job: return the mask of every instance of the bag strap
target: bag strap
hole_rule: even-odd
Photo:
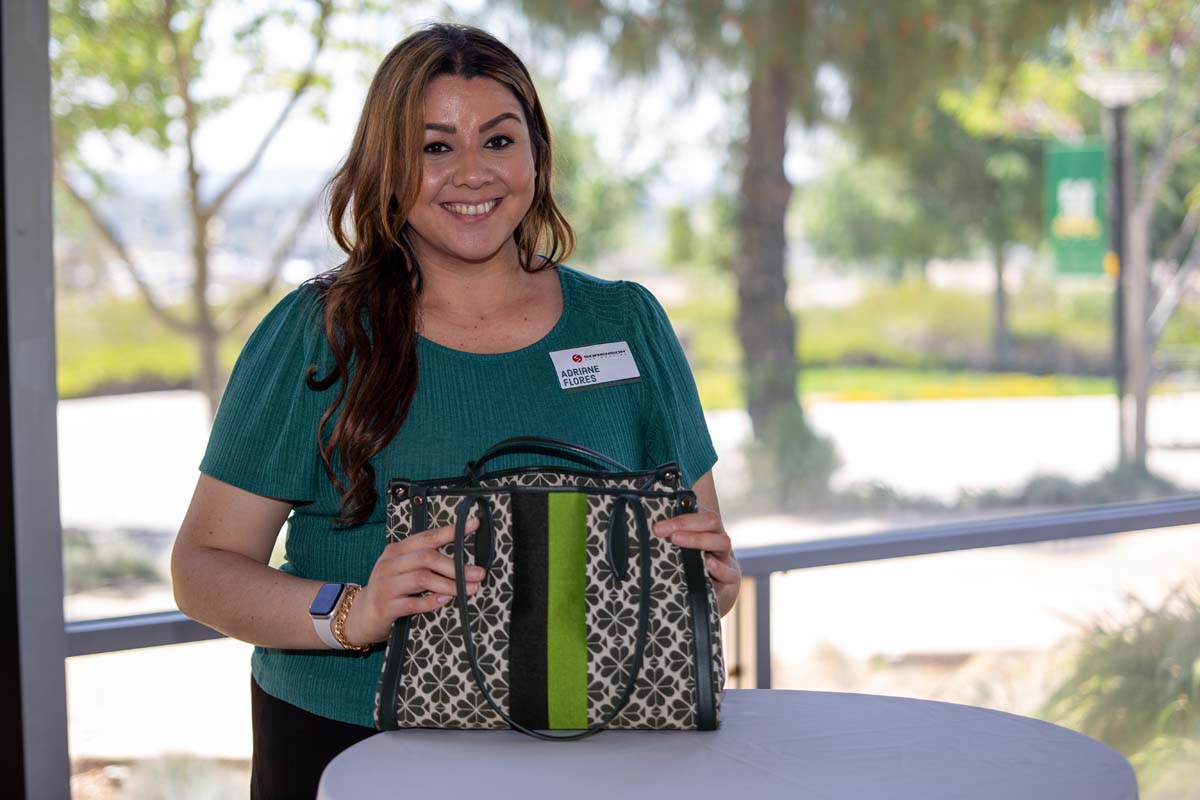
[[[477,483],[487,462],[499,456],[518,453],[532,453],[555,456],[581,463],[590,464],[597,461],[607,465],[618,471],[627,472],[632,471],[617,461],[603,454],[589,448],[569,442],[541,436],[517,436],[500,441],[493,445],[478,458],[467,463],[464,475],[473,483]]]
[[[480,668],[471,626],[471,617],[465,584],[465,525],[473,503],[488,496],[472,494],[465,497],[458,507],[455,531],[455,565],[456,601],[459,611],[465,645],[475,683],[492,709],[513,728],[533,737],[548,741],[569,741],[583,739],[603,730],[627,706],[641,668],[648,631],[651,600],[651,560],[649,528],[644,507],[635,496],[625,496],[636,517],[639,544],[640,592],[635,647],[627,680],[614,708],[598,723],[582,731],[564,735],[554,735],[530,729],[517,722],[496,702],[486,684]]]

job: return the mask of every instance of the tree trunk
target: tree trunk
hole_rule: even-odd
[[[218,358],[220,335],[215,326],[207,298],[207,287],[209,282],[208,247],[206,236],[207,222],[200,213],[193,211],[193,260],[195,268],[195,279],[192,289],[193,314],[196,321],[196,339],[198,358],[197,387],[207,399],[210,424],[214,417],[226,382]]]
[[[1150,214],[1135,213],[1130,215],[1128,226],[1128,264],[1130,271],[1127,284],[1126,331],[1126,347],[1128,363],[1127,384],[1130,394],[1127,400],[1125,431],[1130,439],[1126,448],[1133,466],[1142,471],[1146,471],[1148,450],[1147,433],[1147,417],[1149,396],[1152,380],[1153,343],[1148,334],[1149,298],[1149,266]]]
[[[788,112],[792,99],[789,72],[778,64],[756,69],[749,88],[749,131],[739,193],[737,224],[739,248],[734,261],[738,287],[737,330],[744,357],[743,372],[747,407],[755,437],[762,439],[769,419],[775,411],[797,406],[798,371],[795,322],[787,306],[785,215],[792,190],[784,172]]]
[[[1008,298],[1004,281],[1005,273],[1005,243],[995,241],[992,246],[993,264],[995,276],[992,345],[992,365],[994,370],[1002,370],[1010,366],[1011,346],[1011,335],[1008,317]]]

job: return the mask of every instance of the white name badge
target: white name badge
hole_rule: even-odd
[[[625,340],[549,352],[561,387],[566,393],[604,385],[628,383],[640,380],[640,373]]]

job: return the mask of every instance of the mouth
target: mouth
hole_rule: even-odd
[[[482,221],[490,217],[504,198],[496,198],[477,204],[444,203],[440,206],[461,221],[472,223]]]

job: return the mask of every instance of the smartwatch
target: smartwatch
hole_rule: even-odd
[[[334,616],[344,596],[348,583],[328,582],[323,584],[310,606],[309,613],[318,637],[331,648],[340,650],[345,649],[337,640],[334,635],[333,628]]]

